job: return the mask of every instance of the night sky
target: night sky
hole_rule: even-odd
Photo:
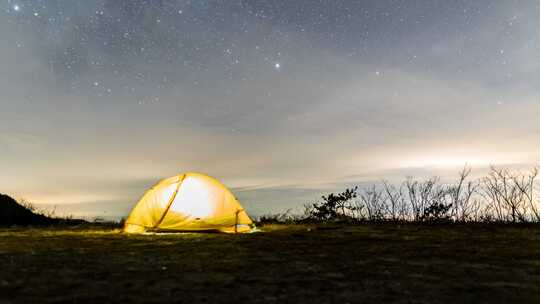
[[[319,192],[347,182],[431,173],[470,164],[478,168],[489,165],[534,165],[540,161],[540,1],[436,0],[311,1],[303,0],[264,1],[232,0],[211,1],[73,0],[1,0],[0,13],[0,191],[43,204],[81,204],[78,214],[100,214],[117,215],[127,211],[142,193],[158,179],[187,171],[198,171],[217,177],[234,190],[248,210],[258,214],[282,209],[317,198]]]

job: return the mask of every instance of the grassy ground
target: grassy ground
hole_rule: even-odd
[[[480,225],[436,226],[381,224],[330,229],[312,226],[265,226],[262,233],[239,235],[208,234],[128,235],[107,228],[34,230],[30,229],[0,229],[0,303],[108,302],[249,303],[269,302],[320,303],[394,302],[413,303],[462,303],[466,302],[505,303],[540,303],[540,227],[485,226]]]

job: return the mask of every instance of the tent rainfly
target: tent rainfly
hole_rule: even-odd
[[[130,233],[143,233],[147,231],[219,231],[229,233],[239,233],[251,231],[253,223],[234,195],[222,184],[214,178],[198,173],[186,173],[161,180],[146,192],[132,210],[125,223],[124,231]]]

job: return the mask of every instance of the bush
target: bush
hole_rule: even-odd
[[[421,221],[434,222],[447,222],[451,220],[449,212],[452,207],[452,204],[447,205],[437,202],[435,202],[423,210],[424,212],[420,219]]]
[[[317,202],[307,206],[307,213],[308,219],[312,219],[323,222],[327,221],[346,220],[354,218],[354,214],[358,207],[353,200],[357,197],[358,186],[354,188],[346,189],[345,191],[337,194],[331,193],[326,196],[322,196],[322,202]]]

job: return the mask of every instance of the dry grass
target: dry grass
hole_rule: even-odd
[[[304,303],[387,302],[418,303],[509,302],[540,303],[540,226],[455,225],[447,226],[372,224],[361,226],[329,227],[272,225],[263,227],[263,233],[238,235],[208,234],[128,235],[112,228],[63,229],[0,229],[0,300],[8,303],[101,302],[129,302],[228,303],[297,302]]]

